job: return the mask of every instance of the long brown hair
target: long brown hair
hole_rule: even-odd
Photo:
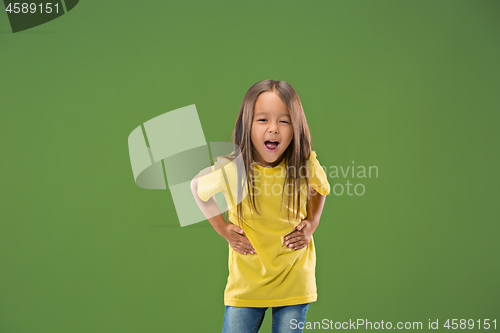
[[[254,177],[251,132],[251,128],[253,121],[255,103],[260,94],[270,91],[276,93],[287,107],[290,114],[293,131],[292,139],[284,154],[286,174],[282,196],[282,204],[285,190],[291,187],[293,196],[287,193],[287,202],[289,208],[291,199],[293,203],[293,210],[298,220],[300,213],[301,201],[300,180],[305,179],[306,188],[309,189],[309,177],[307,169],[307,162],[311,153],[311,141],[309,129],[301,102],[296,92],[290,84],[282,80],[277,81],[268,79],[256,83],[248,90],[243,99],[232,136],[233,143],[239,147],[244,165],[244,170],[248,170],[245,175],[238,173],[237,215],[238,224],[241,217],[243,185],[247,187],[247,192],[250,197],[251,207],[260,215],[256,207],[253,187]],[[308,189],[306,202],[310,203],[310,193]],[[234,153],[227,156],[234,159],[238,153]],[[287,215],[289,222],[289,209]],[[307,170],[303,174],[301,170]]]

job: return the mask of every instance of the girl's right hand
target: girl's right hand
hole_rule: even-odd
[[[237,226],[229,222],[224,229],[223,237],[227,240],[230,246],[236,251],[244,255],[249,254],[256,254],[255,250],[252,245],[248,239],[244,234],[243,230]]]

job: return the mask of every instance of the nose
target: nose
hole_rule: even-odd
[[[269,133],[273,134],[277,134],[279,133],[277,124],[273,123],[271,123],[269,129]]]

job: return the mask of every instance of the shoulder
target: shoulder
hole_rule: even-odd
[[[244,174],[243,169],[244,171],[244,165],[240,157],[233,158],[230,156],[221,156],[216,159],[213,167],[215,171],[218,171],[221,175],[224,182],[237,183],[238,174],[238,170],[240,170],[240,174]]]
[[[309,158],[307,162],[308,164],[308,166],[312,167],[316,165],[316,163],[319,163],[317,159],[317,155],[316,151],[311,150]]]
[[[316,151],[312,150],[311,151],[310,155],[309,160],[315,160],[317,159],[317,155]]]
[[[214,163],[214,168],[215,170],[224,169],[224,171],[228,171],[236,167],[237,160],[226,156],[220,156],[218,157],[217,157]]]
[[[324,196],[329,194],[330,190],[329,182],[328,181],[324,167],[320,164],[317,158],[317,155],[315,151],[311,151],[311,154],[309,160],[309,181],[311,186],[320,194]]]
[[[323,166],[320,163],[317,158],[317,154],[315,151],[311,151],[311,153],[307,163],[308,168],[310,177],[318,177],[325,178],[323,177],[322,177],[325,171]]]

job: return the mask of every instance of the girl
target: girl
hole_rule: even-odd
[[[191,181],[191,189],[198,205],[213,227],[229,243],[229,274],[224,295],[225,310],[222,333],[238,333],[257,332],[261,325],[267,308],[272,307],[272,332],[302,332],[309,303],[318,300],[315,277],[315,249],[312,235],[318,225],[325,199],[331,189],[326,176],[311,148],[310,134],[300,99],[293,88],[286,81],[264,80],[253,85],[245,95],[237,119],[233,134],[233,143],[239,148],[229,155],[220,158],[213,166],[202,171]],[[229,207],[227,224],[222,216],[213,195],[222,191]],[[235,167],[238,160],[243,167]]]

